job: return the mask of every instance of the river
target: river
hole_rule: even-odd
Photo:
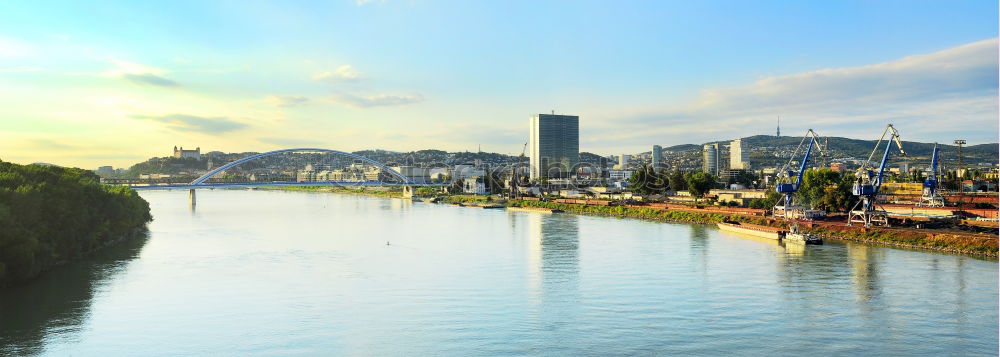
[[[661,223],[630,219],[476,209],[372,197],[298,192],[216,190],[198,192],[198,207],[190,209],[186,191],[141,193],[151,203],[154,218],[148,236],[105,249],[94,257],[62,266],[25,285],[0,290],[0,355],[106,356],[115,355],[413,355],[417,356],[534,355],[996,355],[998,350],[998,262],[957,255],[834,242],[822,246],[796,247],[720,231],[711,226]]]

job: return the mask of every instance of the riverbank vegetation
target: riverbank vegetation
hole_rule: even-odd
[[[917,248],[993,257],[998,257],[998,239],[994,236],[980,236],[945,233],[928,233],[902,229],[871,229],[862,231],[856,227],[839,227],[820,226],[803,230],[828,238],[910,248]],[[563,210],[564,212],[636,218],[660,221],[715,224],[724,220],[786,228],[765,218],[723,214],[665,210],[653,208],[567,204],[539,201],[509,201],[506,205],[514,207],[534,207]]]
[[[148,203],[129,187],[101,185],[96,175],[89,171],[80,169],[33,165],[19,165],[0,161],[0,252],[0,287],[32,278],[57,264],[92,252],[101,247],[133,235],[152,219]]]
[[[812,228],[806,228],[805,231],[828,238],[845,240],[900,247],[928,249],[950,252],[994,257],[998,257],[998,241],[996,236],[983,236],[947,233],[926,233],[909,230],[885,228],[865,230],[839,229],[845,227],[829,227],[819,226]]]

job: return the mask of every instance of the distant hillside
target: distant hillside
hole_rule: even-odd
[[[829,149],[848,153],[854,156],[862,156],[867,157],[871,152],[874,146],[875,140],[863,140],[838,137],[824,137]],[[750,146],[794,146],[799,144],[801,137],[778,137],[766,135],[758,135],[742,139]],[[963,147],[963,155],[967,157],[991,157],[995,159],[1000,153],[997,142],[992,144],[982,144]],[[902,140],[904,150],[911,156],[929,156],[935,144]],[[957,156],[957,146],[939,142],[938,146],[942,157]]]
[[[702,149],[702,145],[690,144],[680,144],[682,145],[677,145],[669,147],[664,148],[664,150],[669,151],[681,151],[696,150],[700,150]]]
[[[772,166],[787,160],[782,154],[788,155],[787,151],[795,148],[801,141],[802,137],[759,135],[742,138],[748,149],[748,158],[753,166],[760,167]],[[824,137],[823,140],[828,149],[828,160],[867,159],[872,152],[876,140],[865,140],[837,137]],[[997,164],[1000,153],[1000,145],[994,143],[973,145],[963,147],[963,161],[970,166],[982,163]],[[902,141],[903,147],[908,155],[902,158],[898,156],[898,150],[893,142],[893,162],[911,162],[916,163],[929,162],[932,151],[935,144],[911,141]],[[957,146],[947,143],[938,144],[941,162],[946,165],[953,165],[957,160]],[[690,154],[702,151],[702,145],[684,144],[665,148],[664,151],[671,151],[677,154]],[[725,147],[729,145],[730,141],[712,141]]]

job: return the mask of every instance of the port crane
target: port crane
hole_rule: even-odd
[[[848,218],[848,225],[855,223],[863,223],[866,228],[875,225],[889,226],[887,214],[877,203],[877,197],[884,178],[884,173],[889,160],[893,141],[895,142],[902,156],[906,156],[898,132],[892,124],[888,124],[881,137],[876,141],[875,146],[867,161],[857,170],[854,184],[852,188],[852,194],[859,197],[859,201],[849,213]],[[876,172],[872,166],[872,159],[880,147],[884,140],[886,145],[881,161]],[[886,134],[891,135],[887,140]]]
[[[941,207],[945,206],[943,197],[939,194],[938,189],[939,183],[937,178],[939,150],[936,143],[932,152],[930,171],[927,173],[927,177],[923,183],[923,189],[921,199],[917,204],[917,207]]]
[[[523,161],[525,157],[525,154],[528,143],[527,142],[522,146],[522,151],[518,158],[518,161],[516,165],[512,165],[511,170],[511,175],[509,187],[509,198],[516,198],[520,196],[521,176],[518,171],[524,167]]]
[[[825,156],[826,152],[825,146],[820,144],[819,136],[810,128],[804,136],[786,164],[779,170],[777,182],[775,189],[777,193],[782,194],[782,200],[776,203],[773,209],[774,216],[788,219],[804,217],[806,211],[804,207],[794,206],[794,196],[802,184],[804,172],[807,168],[808,163],[811,156],[813,147],[815,147],[821,156]],[[794,160],[805,143],[807,138],[809,140],[804,155],[799,165],[799,170],[795,172],[791,170]]]

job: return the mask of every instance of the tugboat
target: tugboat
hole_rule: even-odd
[[[783,242],[788,243],[792,243],[806,245],[822,245],[823,241],[820,237],[800,231],[797,222],[793,222],[790,226],[788,232],[784,234]]]

